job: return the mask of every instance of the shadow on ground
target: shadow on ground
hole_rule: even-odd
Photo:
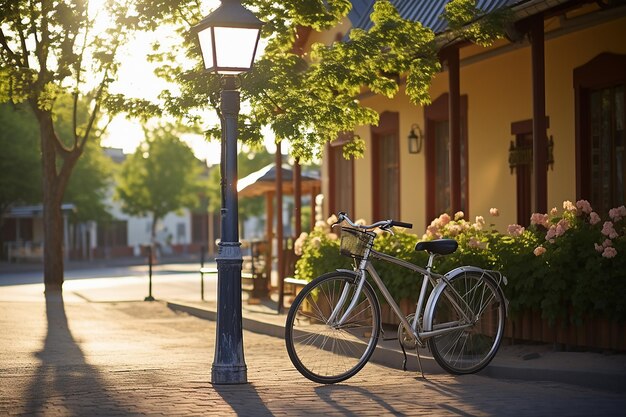
[[[53,294],[46,293],[46,306],[47,332],[42,350],[34,354],[41,362],[37,368],[25,394],[28,398],[25,413],[29,415],[42,415],[51,409],[63,409],[67,415],[80,415],[84,412],[85,402],[85,396],[93,396],[96,392],[98,400],[94,399],[94,407],[103,413],[132,415],[110,395],[105,395],[108,399],[105,404],[101,404],[102,394],[106,392],[106,388],[96,368],[88,364],[83,353],[74,338],[70,330],[62,293]]]

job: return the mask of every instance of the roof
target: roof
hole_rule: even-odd
[[[42,217],[43,213],[43,205],[32,205],[28,206],[12,206],[4,216],[7,218],[25,218]],[[61,209],[62,213],[68,213],[76,211],[76,206],[71,203],[65,203],[61,205]]]
[[[274,191],[276,187],[276,171],[275,164],[273,163],[261,169],[248,175],[238,181],[237,188],[240,197],[248,197],[261,195],[267,192]],[[283,164],[282,169],[283,192],[289,194],[293,193],[293,173],[292,169],[289,165]],[[314,187],[320,187],[320,180],[312,175],[302,174],[301,179],[302,193],[308,193]]]
[[[447,22],[440,18],[445,6],[450,0],[389,0],[395,6],[403,19],[414,21],[418,21],[438,34],[447,31]],[[372,11],[375,0],[352,0],[353,9],[348,16],[353,26],[353,27],[367,30],[373,25],[369,17]],[[503,7],[512,7],[528,3],[538,3],[537,0],[477,0],[477,7],[486,12],[490,12]]]

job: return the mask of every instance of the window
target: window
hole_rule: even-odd
[[[626,165],[626,160],[624,150],[624,84],[616,86],[594,90],[590,91],[590,118],[591,122],[589,150],[591,157],[590,202],[594,208],[604,215],[612,208],[625,204],[625,192],[624,181]]]
[[[449,133],[448,120],[434,122],[435,139],[434,143],[435,151],[435,187],[436,191],[435,196],[435,213],[451,213],[450,182]]]
[[[398,113],[386,112],[380,115],[379,126],[372,128],[372,146],[373,156],[372,160],[373,166],[373,211],[374,221],[385,219],[399,219],[400,215],[399,140],[399,120]]]
[[[427,197],[426,207],[427,216],[426,223],[444,213],[453,214],[451,204],[451,188],[450,171],[451,171],[448,94],[446,93],[437,98],[431,105],[425,108],[426,142],[426,164]],[[463,211],[468,216],[469,199],[468,190],[467,141],[467,129],[467,96],[461,96],[461,120],[460,167],[461,179],[459,200]]]
[[[329,148],[330,193],[329,208],[331,213],[337,213],[341,211],[354,215],[354,163],[353,158],[347,159],[343,158],[343,146],[333,144]],[[341,141],[341,137],[338,142],[345,143]]]
[[[626,81],[626,55],[603,53],[586,64],[574,70],[574,83],[576,98],[576,135],[577,191],[578,197],[589,200],[593,208],[601,215],[606,215],[608,210],[626,203],[626,189],[625,185],[626,169],[626,155],[624,151],[624,122],[626,115],[624,100]]]

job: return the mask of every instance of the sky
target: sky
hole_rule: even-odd
[[[147,61],[147,55],[151,50],[151,44],[158,37],[162,44],[166,42],[171,33],[171,42],[175,42],[173,28],[162,27],[155,33],[139,33],[120,53],[120,67],[117,80],[111,87],[112,91],[126,94],[133,97],[156,101],[160,92],[168,86],[166,82],[154,75],[154,64]],[[144,135],[141,125],[138,121],[129,120],[123,115],[117,115],[108,127],[108,132],[101,144],[106,147],[121,148],[124,153],[133,153],[137,147],[144,139]],[[199,135],[188,134],[181,138],[190,146],[198,159],[206,161],[208,165],[219,164],[220,150],[220,145],[218,141],[206,141],[203,136]],[[275,150],[273,135],[268,130],[266,146],[272,154]],[[214,113],[208,115],[206,127],[219,123],[217,117]],[[207,13],[219,3],[213,0],[207,2]]]
[[[151,42],[159,35],[143,33],[138,35],[121,51],[120,58],[121,65],[118,75],[118,79],[111,87],[112,91],[126,94],[133,97],[156,101],[160,92],[167,87],[167,83],[154,74],[154,65],[146,60],[146,56],[151,50]],[[102,141],[102,145],[107,147],[120,148],[126,153],[133,153],[137,147],[144,139],[144,134],[140,123],[135,120],[129,120],[123,115],[117,115],[108,127],[108,133]],[[189,134],[182,138],[192,149],[198,159],[206,160],[209,165],[219,163],[219,141],[208,142],[200,135]],[[217,123],[216,119],[210,123]]]

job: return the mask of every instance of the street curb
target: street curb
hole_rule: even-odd
[[[528,368],[498,364],[494,361],[482,371],[478,375],[499,379],[508,379],[532,381],[548,381],[576,385],[596,389],[621,393],[626,391],[626,374],[595,372],[576,370]],[[382,346],[380,341],[370,360],[374,363],[396,369],[402,369],[403,355],[401,351]],[[284,326],[244,316],[241,321],[245,330],[280,338],[284,338]],[[181,303],[166,301],[167,307],[175,311],[183,312],[202,319],[216,321],[217,311]],[[422,370],[427,375],[444,373],[443,369],[437,364],[433,358],[426,353],[420,352]],[[417,356],[407,351],[407,371],[418,371]]]

